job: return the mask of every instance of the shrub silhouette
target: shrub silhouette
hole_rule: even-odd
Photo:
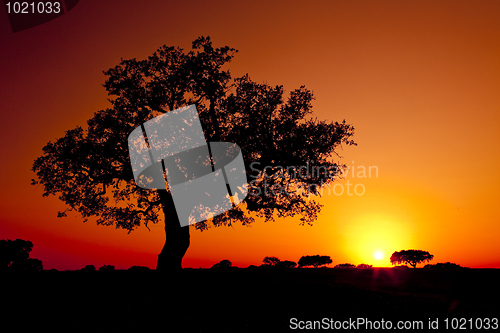
[[[94,265],[90,264],[91,265],[86,265],[85,267],[80,270],[82,271],[96,271],[96,267]]]
[[[277,257],[273,256],[266,256],[263,260],[263,266],[276,266],[280,261],[281,260]]]
[[[5,240],[0,240],[0,270],[23,271],[39,271],[43,270],[43,264],[39,259],[29,258],[29,254],[32,250],[34,244],[30,241],[19,239],[13,240],[7,239]]]
[[[332,263],[332,259],[328,256],[312,255],[314,256],[303,256],[299,259],[298,264],[299,268],[304,267],[312,266],[315,268]]]
[[[296,263],[292,261],[286,260],[281,261],[278,257],[272,256],[268,256],[263,259],[263,263],[260,267],[265,267],[286,268],[293,268],[297,266],[297,263]]]
[[[445,262],[447,263],[428,264],[427,264],[422,268],[431,269],[460,269],[465,268],[457,264],[449,262]]]
[[[104,265],[100,267],[99,270],[100,271],[113,271],[115,270],[115,266],[111,265]]]
[[[135,265],[128,268],[128,272],[129,271],[137,272],[150,271],[150,268],[145,266],[139,266]]]
[[[43,266],[42,262],[38,259],[32,258],[28,258],[24,260],[14,261],[10,267],[11,270],[20,271],[25,271],[36,272],[41,271],[43,270]]]
[[[233,267],[231,261],[230,261],[226,259],[222,260],[218,263],[214,264],[212,267],[212,269],[218,269],[231,268]]]
[[[339,269],[346,269],[355,268],[356,266],[352,264],[348,263],[342,263],[344,264],[339,264],[334,267],[334,268]]]
[[[364,269],[373,268],[373,266],[371,265],[365,264],[361,264],[356,267],[356,268],[360,269]]]
[[[293,261],[288,260],[284,260],[279,262],[274,266],[277,268],[295,268],[297,265],[297,263]]]

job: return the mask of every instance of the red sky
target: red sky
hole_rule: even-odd
[[[426,250],[435,255],[434,263],[450,261],[469,267],[500,267],[500,214],[498,210],[500,119],[500,1],[333,1],[305,2],[283,1],[238,3],[229,1],[189,2],[149,1],[82,1],[70,12],[50,22],[28,30],[12,33],[4,10],[0,15],[0,101],[2,126],[0,143],[2,187],[0,193],[0,239],[28,238],[35,244],[32,256],[41,259],[47,269],[78,269],[88,264],[113,264],[119,269],[141,264],[153,268],[164,241],[163,225],[156,225],[131,232],[85,223],[76,213],[61,220],[55,216],[65,206],[55,197],[43,198],[41,189],[30,186],[32,163],[46,143],[63,135],[66,130],[85,124],[95,111],[108,107],[103,71],[118,64],[121,58],[145,58],[163,44],[189,48],[192,40],[201,35],[210,36],[217,47],[227,45],[240,50],[229,67],[235,78],[248,72],[254,81],[281,84],[289,91],[303,85],[315,92],[314,117],[337,121],[344,119],[355,126],[357,147],[349,147],[340,152],[346,164],[354,166],[356,171],[373,166],[378,170],[378,177],[349,177],[339,183],[346,189],[347,181],[365,189],[364,195],[324,195],[320,200],[325,206],[313,227],[300,226],[297,219],[279,220],[273,223],[258,221],[249,227],[215,228],[202,232],[191,230],[191,245],[184,260],[185,267],[208,267],[223,259],[229,259],[237,266],[258,265],[266,255],[296,261],[303,255],[331,255],[334,265],[347,262],[389,266],[388,256],[396,250],[414,248]],[[379,262],[372,257],[376,249],[384,252],[385,258]]]

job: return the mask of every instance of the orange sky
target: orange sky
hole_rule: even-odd
[[[350,176],[338,184],[363,184],[364,195],[324,194],[320,201],[325,207],[313,227],[299,226],[298,219],[279,220],[273,223],[258,221],[249,227],[214,228],[204,232],[192,230],[190,247],[184,260],[184,267],[208,267],[223,259],[230,259],[236,266],[258,265],[266,255],[297,261],[303,255],[331,255],[334,265],[346,262],[390,266],[388,259],[393,251],[412,248],[426,250],[435,255],[434,263],[450,261],[469,267],[500,267],[500,214],[498,209],[500,156],[500,1],[335,1],[307,2],[284,1],[240,3],[221,1],[175,3],[162,1],[82,1],[70,12],[46,24],[14,34],[10,29],[5,12],[0,13],[0,99],[2,123],[1,142],[0,238],[30,239],[35,244],[32,256],[41,259],[47,269],[78,269],[88,264],[112,264],[119,268],[141,265],[153,267],[164,241],[163,226],[157,225],[132,232],[85,223],[74,213],[61,220],[55,216],[65,206],[56,197],[43,198],[41,189],[30,186],[32,163],[46,143],[63,135],[64,131],[86,123],[95,111],[108,107],[103,71],[119,63],[120,58],[145,58],[163,44],[189,48],[192,40],[201,35],[210,35],[216,46],[228,45],[240,50],[229,67],[234,77],[249,73],[253,80],[270,84],[283,84],[287,92],[304,84],[315,92],[314,117],[337,121],[344,119],[355,126],[357,147],[349,147],[340,152],[346,164],[357,167],[377,166],[379,177],[363,178]],[[379,262],[372,257],[375,250],[385,252],[385,258]]]

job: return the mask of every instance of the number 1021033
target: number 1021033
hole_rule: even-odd
[[[8,2],[5,4],[7,9],[8,14],[52,14],[52,13],[56,14],[60,13],[62,9],[60,2],[46,2],[41,1],[37,2]]]

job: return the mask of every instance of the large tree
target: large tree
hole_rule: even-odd
[[[319,189],[340,176],[336,151],[342,144],[351,145],[354,128],[345,122],[327,122],[311,118],[313,93],[304,87],[293,90],[285,102],[283,86],[272,86],[253,82],[248,75],[232,80],[229,70],[223,68],[229,63],[237,51],[227,46],[215,48],[209,37],[200,37],[194,41],[189,53],[177,47],[163,46],[145,60],[123,60],[116,66],[104,72],[106,79],[104,85],[109,95],[110,108],[98,111],[87,123],[87,128],[76,127],[54,142],[49,142],[43,149],[43,154],[35,160],[32,169],[36,174],[33,184],[42,184],[44,196],[56,195],[69,206],[57,216],[64,217],[68,211],[79,211],[84,221],[94,216],[98,224],[111,225],[131,231],[140,226],[159,222],[164,215],[166,238],[165,246],[158,257],[157,269],[180,268],[182,259],[189,245],[189,227],[180,227],[170,190],[153,190],[140,188],[135,184],[129,158],[127,135],[144,122],[159,115],[190,104],[196,104],[207,141],[223,141],[234,142],[241,148],[250,185],[249,194],[241,205],[213,218],[193,225],[203,231],[211,226],[231,225],[234,221],[244,224],[252,223],[255,217],[262,217],[267,221],[282,217],[299,215],[302,224],[312,224],[321,208],[311,195],[319,195]]]
[[[396,251],[392,254],[390,260],[392,265],[397,264],[409,264],[415,269],[418,263],[428,262],[432,260],[434,256],[427,251],[419,250],[415,250],[411,249],[413,250],[408,250]]]

